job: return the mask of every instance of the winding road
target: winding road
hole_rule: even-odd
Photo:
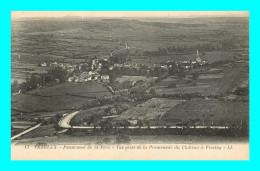
[[[72,126],[70,124],[71,119],[81,111],[76,111],[74,112],[73,112],[69,114],[64,114],[64,115],[58,123],[58,125],[62,128],[72,128]]]

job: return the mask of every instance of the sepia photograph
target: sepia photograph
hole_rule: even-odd
[[[244,11],[11,11],[11,150],[12,160],[35,160],[39,159],[48,160],[151,160],[182,160],[186,159],[197,160],[249,160],[249,11]]]

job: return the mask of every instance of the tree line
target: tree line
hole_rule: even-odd
[[[173,45],[166,47],[159,47],[157,50],[153,51],[147,51],[143,52],[143,56],[161,56],[166,55],[170,53],[194,53],[198,49],[203,52],[215,51],[220,50],[226,50],[238,48],[248,48],[248,44],[246,47],[244,39],[233,37],[234,38],[226,39],[216,42],[211,42],[193,45],[181,44]]]
[[[26,81],[20,84],[15,80],[11,86],[11,92],[12,94],[20,91],[23,92],[29,91],[37,88],[41,86],[50,85],[56,83],[61,83],[66,82],[66,80],[68,76],[68,74],[66,70],[61,68],[62,67],[51,67],[47,72],[47,73],[36,74],[34,73],[26,77]]]

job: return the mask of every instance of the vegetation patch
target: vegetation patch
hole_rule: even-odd
[[[175,125],[187,125],[191,126],[198,125],[203,126],[201,125],[210,126],[212,125],[217,126],[241,126],[241,124],[248,124],[249,114],[249,105],[247,102],[231,101],[208,100],[198,99],[193,99],[185,102],[177,106],[166,112],[166,114],[162,116],[161,121],[166,124]]]

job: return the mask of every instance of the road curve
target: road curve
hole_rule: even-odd
[[[65,114],[61,119],[58,124],[61,128],[72,128],[72,126],[70,124],[71,119],[81,111],[76,111],[74,112],[73,112],[69,114]]]

